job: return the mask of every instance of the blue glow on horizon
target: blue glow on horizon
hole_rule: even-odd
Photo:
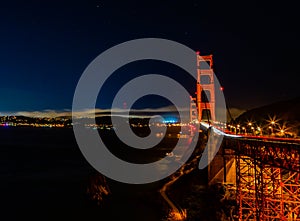
[[[178,123],[178,119],[175,117],[165,117],[163,121],[163,123]]]

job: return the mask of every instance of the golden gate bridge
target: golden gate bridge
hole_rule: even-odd
[[[216,120],[215,101],[215,88],[213,68],[213,60],[212,55],[202,56],[197,51],[197,78],[196,97],[191,97],[190,114],[190,122],[200,122],[201,126],[207,129],[212,128],[223,135],[223,142],[215,158],[207,168],[216,168],[210,170],[209,180],[217,180],[226,183],[227,181],[228,173],[233,173],[235,178],[234,182],[235,186],[237,206],[237,210],[235,216],[237,220],[272,221],[277,221],[281,220],[290,221],[300,221],[300,140],[294,139],[276,138],[268,136],[249,136],[241,134],[237,136],[233,136],[217,124],[213,124]],[[220,178],[215,178],[221,174]]]

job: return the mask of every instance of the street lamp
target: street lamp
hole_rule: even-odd
[[[246,128],[244,127],[242,127],[242,130],[244,130],[244,134],[246,134]]]
[[[269,135],[271,136],[273,133],[273,127],[271,126],[269,126],[270,131],[271,131]]]
[[[260,136],[262,136],[262,131],[261,127],[257,127],[257,129],[259,133]]]
[[[237,127],[233,126],[235,135],[237,131],[236,132],[236,128]]]
[[[276,116],[270,117],[272,116],[269,116],[269,120],[267,120],[269,123],[269,128],[271,131],[271,132],[270,136],[274,136],[274,129],[278,123],[279,119],[276,118]]]
[[[252,122],[248,122],[247,125],[248,125],[250,129],[250,133],[251,133],[251,129],[253,134],[253,128],[252,130],[253,126],[253,123]]]
[[[285,124],[285,123],[281,126],[279,126],[280,137],[281,136],[285,136],[288,129]]]
[[[252,133],[254,136],[255,134],[254,127],[251,127]]]
[[[271,126],[268,127],[271,129],[271,136],[274,136],[274,127],[276,124],[275,120],[271,120],[270,123]]]

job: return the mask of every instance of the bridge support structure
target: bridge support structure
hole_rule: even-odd
[[[194,98],[191,97],[190,116],[190,121],[196,120],[200,121],[215,122],[215,88],[214,79],[213,64],[213,60],[212,55],[199,56],[201,55],[198,51],[196,55],[197,67],[197,76],[196,93],[196,97]],[[196,109],[197,111],[197,116],[194,115]],[[196,106],[191,103],[196,103]]]
[[[295,146],[291,145],[287,146],[270,143],[265,145],[256,143],[249,143],[237,142],[236,155],[236,191],[237,189],[238,220],[273,221],[277,221],[281,220],[288,221],[300,221],[300,149],[298,145]],[[269,160],[265,159],[268,154]],[[284,163],[284,159],[289,161]]]

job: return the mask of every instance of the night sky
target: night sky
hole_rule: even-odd
[[[153,37],[173,40],[200,51],[202,55],[213,54],[216,74],[223,86],[228,106],[247,109],[274,102],[299,96],[298,82],[299,66],[299,11],[295,1],[288,0],[277,3],[273,1],[199,1],[157,0],[121,1],[108,0],[96,1],[46,1],[12,1],[1,2],[0,9],[0,75],[1,79],[0,94],[0,112],[16,111],[55,110],[71,109],[73,94],[77,83],[82,73],[89,63],[103,51],[115,45],[132,39]],[[104,93],[105,97],[98,102],[99,108],[108,108],[114,92],[126,79],[134,77],[131,73],[143,72],[148,73],[159,72],[159,64],[153,65],[145,62],[143,66],[140,62],[120,71],[120,81],[117,75],[107,87],[108,91]],[[182,73],[171,68],[173,76],[178,80],[184,80]],[[190,89],[191,93],[196,87],[192,84]]]

